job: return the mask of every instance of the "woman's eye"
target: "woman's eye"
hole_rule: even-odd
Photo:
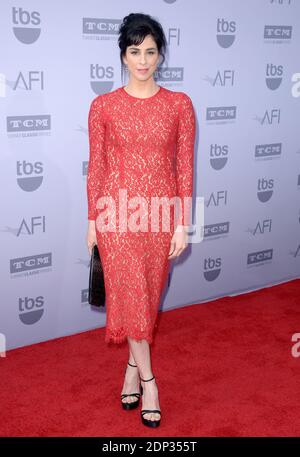
[[[137,54],[137,51],[132,51],[131,54]],[[149,54],[154,54],[154,51],[149,51]]]

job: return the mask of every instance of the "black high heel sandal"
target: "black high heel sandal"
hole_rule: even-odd
[[[123,409],[127,410],[131,410],[137,408],[139,404],[140,398],[140,397],[143,393],[143,388],[140,382],[140,393],[133,393],[125,394],[121,394],[121,401]],[[132,402],[123,402],[122,399],[129,396],[134,396],[138,397],[136,401]],[[137,367],[137,365],[130,364],[128,361],[128,365],[129,365],[133,367]],[[126,374],[126,370],[125,368],[125,372]]]
[[[142,423],[145,425],[152,427],[157,427],[160,425],[161,417],[161,410],[149,410],[143,409],[145,410],[141,410],[141,415]],[[158,413],[160,414],[160,418],[157,420],[152,420],[144,418],[143,415],[148,413]],[[140,377],[141,381],[146,382],[153,380],[155,377],[154,375],[153,377],[147,380],[141,379]]]

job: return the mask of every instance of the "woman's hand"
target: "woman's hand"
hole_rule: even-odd
[[[189,226],[177,225],[176,229],[171,240],[170,247],[170,249],[168,259],[172,259],[179,256],[187,246],[187,239],[188,241],[187,227]]]
[[[91,256],[92,251],[92,247],[96,244],[97,244],[96,231],[96,227],[95,220],[88,220],[88,224],[87,239],[86,238],[89,255]]]

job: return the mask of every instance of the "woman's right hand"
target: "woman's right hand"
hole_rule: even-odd
[[[96,227],[95,220],[88,220],[88,225],[87,238],[86,238],[89,255],[91,256],[93,246],[98,243],[97,242],[96,231]]]

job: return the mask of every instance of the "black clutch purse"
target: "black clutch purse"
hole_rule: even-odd
[[[89,280],[88,299],[89,304],[91,305],[100,307],[105,305],[105,290],[104,275],[100,256],[98,248],[96,244],[93,245],[90,262]]]

